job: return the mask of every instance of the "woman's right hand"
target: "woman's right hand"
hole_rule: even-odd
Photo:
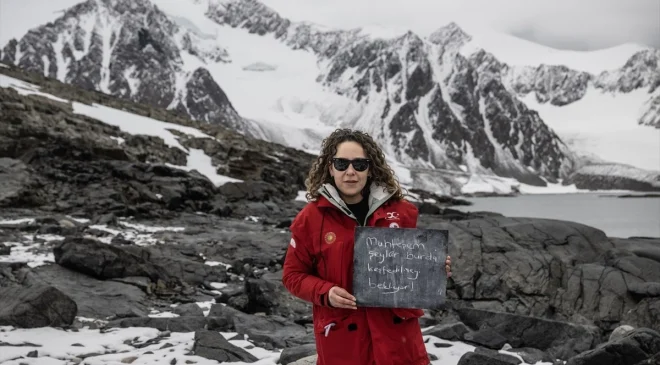
[[[353,309],[355,310],[357,309],[356,302],[356,298],[349,293],[344,289],[337,286],[333,286],[329,291],[329,301],[331,306],[337,308]]]

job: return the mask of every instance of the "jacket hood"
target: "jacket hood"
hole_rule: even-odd
[[[370,184],[368,202],[369,208],[367,217],[376,210],[394,195],[394,193],[388,192],[386,187],[380,185],[374,182]],[[330,183],[324,183],[319,189],[319,194],[327,199],[331,203],[336,206],[346,214],[353,218],[355,218],[351,211],[341,197],[335,186]]]

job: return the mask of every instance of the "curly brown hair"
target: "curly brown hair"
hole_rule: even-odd
[[[312,165],[305,183],[307,189],[306,198],[309,201],[319,198],[319,189],[325,183],[332,183],[333,181],[328,168],[331,163],[331,160],[337,152],[337,146],[344,142],[351,141],[359,143],[365,151],[367,158],[371,160],[370,170],[371,176],[367,184],[374,182],[386,188],[390,193],[394,193],[393,198],[398,200],[403,199],[404,194],[392,168],[387,164],[384,153],[380,147],[369,134],[357,130],[345,129],[337,129],[322,141],[321,153]]]

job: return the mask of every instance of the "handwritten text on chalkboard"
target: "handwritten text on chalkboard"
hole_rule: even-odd
[[[446,278],[444,271],[444,263],[446,256],[446,231],[410,229],[359,227],[356,231],[354,262],[354,277],[353,290],[359,305],[370,306],[420,308],[434,308],[443,303]]]

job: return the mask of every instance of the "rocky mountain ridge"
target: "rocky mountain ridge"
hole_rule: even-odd
[[[509,66],[481,48],[465,50],[472,37],[453,23],[439,29],[425,39],[411,32],[392,39],[378,39],[361,33],[360,29],[346,30],[327,30],[311,24],[292,22],[256,0],[216,2],[210,6],[206,15],[220,24],[244,29],[251,33],[275,37],[294,49],[305,49],[318,55],[323,65],[319,81],[337,93],[361,103],[361,112],[352,114],[343,124],[368,130],[381,140],[389,153],[408,166],[456,171],[467,171],[511,177],[528,184],[540,185],[560,179],[576,183],[579,188],[616,188],[646,185],[658,190],[657,172],[638,170],[626,165],[607,169],[609,174],[603,174],[600,165],[617,165],[591,156],[578,155],[563,143],[536,112],[530,109],[519,99],[533,92],[539,103],[565,106],[581,100],[590,88],[610,93],[648,92],[648,100],[638,123],[647,126],[659,126],[657,91],[660,57],[660,50],[645,50],[634,54],[622,68],[595,75],[555,65],[532,67]],[[427,174],[412,172],[420,185],[429,178]],[[454,182],[448,181],[451,190],[461,190]],[[635,182],[635,176],[654,175]],[[437,182],[441,177],[433,175],[432,179]],[[589,176],[585,171],[599,172]],[[579,172],[581,178],[570,178]],[[624,170],[633,175],[620,175]],[[591,165],[598,166],[584,170]]]
[[[54,21],[32,30],[19,40],[12,39],[2,50],[2,62],[13,65],[90,90],[95,90],[137,102],[175,110],[199,120],[226,126],[241,132],[246,132],[246,124],[234,109],[228,98],[205,67],[187,68],[184,57],[194,57],[201,64],[212,62],[225,62],[228,56],[225,50],[212,41],[200,37],[194,33],[181,28],[149,1],[102,0],[82,2],[72,7]]]
[[[366,38],[359,29],[348,31],[324,31],[304,23],[293,23],[257,1],[223,2],[209,7],[207,15],[218,23],[241,28],[260,35],[271,34],[295,49],[306,49],[317,53],[326,63],[318,80],[336,92],[362,103],[367,111],[354,119],[344,121],[344,125],[360,127],[374,134],[383,144],[390,154],[408,166],[439,168],[459,171],[466,165],[474,173],[488,173],[515,178],[530,184],[544,184],[539,175],[552,181],[567,175],[573,164],[571,154],[561,141],[540,119],[537,114],[510,95],[501,82],[494,78],[481,78],[472,63],[458,52],[462,44],[470,37],[454,24],[441,29],[432,35],[429,42],[410,32],[398,38],[389,40]]]
[[[620,69],[605,71],[596,75],[581,71],[576,71],[561,65],[541,65],[537,67],[506,67],[505,78],[507,84],[521,97],[533,92],[537,101],[541,103],[550,103],[557,106],[569,105],[583,98],[589,88],[610,93],[628,93],[640,89],[648,92],[648,100],[653,101],[657,99],[655,92],[660,84],[660,50],[654,49],[648,49],[633,54],[627,62]],[[640,115],[639,123],[658,127],[660,122],[660,115],[652,113],[649,107]],[[654,117],[643,117],[650,114]]]
[[[381,142],[388,154],[410,169],[416,187],[458,193],[467,180],[426,173],[431,170],[512,178],[526,184],[540,185],[565,179],[592,161],[573,152],[536,112],[519,99],[533,92],[540,104],[568,105],[581,99],[591,87],[618,93],[649,88],[649,99],[639,122],[647,126],[658,125],[658,51],[648,50],[637,53],[620,69],[597,75],[572,70],[564,66],[512,67],[500,61],[483,49],[465,50],[472,37],[453,22],[425,38],[409,32],[393,39],[377,39],[358,30],[329,30],[305,22],[293,22],[256,0],[205,1],[194,2],[208,6],[205,15],[216,23],[265,37],[273,37],[292,49],[311,52],[318,56],[320,67],[317,82],[354,103],[350,110],[340,111],[341,125],[368,130]],[[222,40],[207,39],[172,21],[149,1],[104,0],[81,3],[54,22],[33,30],[20,40],[13,40],[3,48],[2,61],[25,69],[56,77],[60,80],[137,101],[175,110],[201,121],[222,124],[249,136],[262,136],[260,126],[239,116],[231,104],[232,95],[227,95],[207,69],[232,61],[230,52],[222,48]],[[443,181],[431,187],[428,182]]]
[[[647,89],[649,94],[653,93],[660,84],[660,49],[646,49],[631,55],[629,59],[620,69],[604,71],[599,74],[593,74],[574,70],[562,65],[511,66],[499,61],[485,50],[477,47],[462,55],[469,58],[473,52],[477,53],[474,66],[482,70],[487,69],[496,75],[509,90],[522,97],[533,91],[539,102],[562,106],[580,100],[585,94],[588,86],[613,93],[626,93],[639,89]],[[359,42],[371,42],[376,43],[388,40],[375,38],[362,32],[360,28],[345,30],[334,29],[330,30],[311,24],[300,22],[293,22],[281,16],[275,11],[256,0],[233,0],[220,2],[210,2],[207,15],[220,24],[243,28],[252,33],[262,35],[271,34],[293,48],[311,50],[324,59],[332,59],[340,50]],[[425,40],[456,51],[469,42],[473,38],[454,23],[450,23],[434,32]],[[656,114],[650,121],[644,120],[646,125],[658,125],[660,116]],[[401,35],[398,39],[413,37],[423,39],[412,32]],[[332,63],[334,67],[346,67],[340,59]],[[336,81],[338,77],[330,77],[331,81]],[[649,100],[655,100],[655,96],[649,96]],[[483,52],[485,56],[479,56]]]

